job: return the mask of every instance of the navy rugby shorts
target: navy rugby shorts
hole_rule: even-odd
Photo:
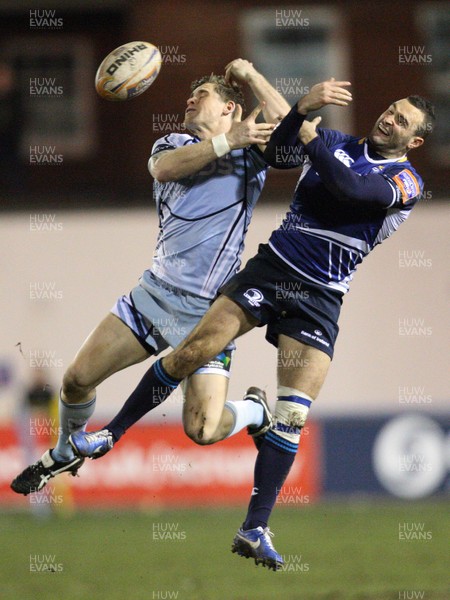
[[[323,351],[332,358],[339,329],[337,322],[339,317],[343,294],[320,285],[307,281],[275,254],[267,244],[260,244],[257,254],[247,262],[246,267],[233,277],[220,289],[220,293],[228,297],[244,308],[260,322],[260,326],[267,325],[266,338],[273,345],[278,346],[278,336],[282,334]]]

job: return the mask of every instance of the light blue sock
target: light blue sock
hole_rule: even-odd
[[[52,456],[54,460],[65,462],[74,458],[74,454],[72,448],[68,442],[69,435],[75,431],[85,428],[88,420],[93,414],[95,407],[96,397],[84,404],[66,404],[60,396],[59,403],[59,422],[60,420],[59,437],[56,445],[52,452]]]
[[[235,434],[247,426],[257,427],[262,425],[264,414],[263,408],[261,404],[248,400],[244,400],[242,401],[227,401],[224,406],[229,410],[233,417],[234,423],[232,428],[227,437],[229,437]]]

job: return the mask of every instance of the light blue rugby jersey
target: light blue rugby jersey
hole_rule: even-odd
[[[154,196],[159,216],[160,229],[151,270],[158,277],[173,286],[206,298],[215,298],[218,288],[239,270],[241,254],[244,248],[244,240],[251,218],[253,210],[263,188],[267,171],[267,165],[256,148],[236,149],[205,166],[202,170],[181,180],[164,183],[154,181]],[[158,140],[153,146],[152,156],[160,152],[199,142],[199,138],[186,134],[172,133]]]

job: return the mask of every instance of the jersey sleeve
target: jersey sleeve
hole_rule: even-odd
[[[330,148],[335,145],[347,142],[355,138],[349,134],[345,134],[337,130],[318,128],[316,130],[319,136],[327,147]]]
[[[268,164],[265,159],[264,155],[259,146],[255,144],[248,147],[248,155],[253,165],[256,172],[258,172],[268,168]]]
[[[393,192],[393,199],[392,206],[403,207],[409,207],[414,205],[420,198],[423,191],[424,185],[421,178],[411,165],[396,165],[386,170],[382,175],[392,188]]]
[[[302,144],[298,136],[299,130],[307,116],[297,113],[297,102],[289,112],[275,128],[264,152],[264,157],[268,164],[273,167],[279,169],[289,169],[294,168],[303,164],[306,153]],[[326,147],[330,147],[336,144],[348,141],[354,137],[336,130],[318,128],[317,131],[319,135]]]
[[[349,201],[376,208],[385,208],[399,207],[405,204],[400,198],[409,198],[408,202],[415,202],[420,194],[420,185],[416,177],[417,187],[413,186],[413,176],[411,167],[403,168],[399,165],[393,165],[387,168],[385,174],[371,173],[367,175],[361,175],[355,172],[340,161],[333,154],[325,145],[320,136],[317,136],[311,141],[305,147],[314,168],[327,188],[340,200]],[[408,194],[401,189],[408,187]]]
[[[178,148],[191,143],[193,138],[189,135],[185,134],[177,134],[171,133],[157,140],[153,145],[151,153],[151,157],[162,151],[171,150]]]
[[[289,112],[274,129],[264,152],[264,160],[271,166],[277,169],[290,169],[299,166],[303,163],[303,147],[298,137],[299,130],[306,117],[297,112],[297,102]]]

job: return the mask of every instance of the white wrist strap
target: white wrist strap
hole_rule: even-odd
[[[214,151],[217,157],[221,157],[230,152],[231,149],[226,138],[225,132],[221,134],[216,136],[211,139]]]

